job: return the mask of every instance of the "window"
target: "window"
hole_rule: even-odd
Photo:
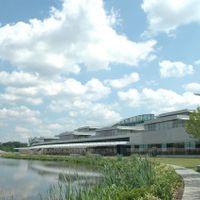
[[[184,148],[185,147],[184,143],[169,143],[168,145],[167,143],[167,148]]]
[[[176,148],[184,148],[184,143],[175,143],[174,146]]]
[[[173,148],[173,143],[168,143],[167,146],[167,148]]]
[[[195,144],[196,148],[200,148],[200,142],[196,142],[196,146]]]
[[[172,127],[174,128],[178,127],[178,120],[173,120],[173,124]]]

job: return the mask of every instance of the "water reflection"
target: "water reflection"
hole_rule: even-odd
[[[51,174],[67,174],[68,176],[77,174],[80,177],[98,177],[99,175],[99,174],[94,172],[90,170],[90,171],[85,168],[81,167],[77,168],[79,167],[71,165],[69,166],[58,166],[56,162],[56,165],[52,165],[52,163],[42,163],[44,165],[41,165],[41,163],[33,163],[30,162],[28,166],[29,169],[37,172],[42,175],[43,173],[44,175]]]
[[[34,200],[39,199],[38,194],[44,193],[48,189],[50,185],[55,184],[59,181],[67,180],[65,179],[70,177],[70,180],[76,181],[75,177],[79,176],[79,181],[83,183],[86,179],[92,182],[101,176],[92,169],[89,169],[85,167],[78,167],[74,165],[66,165],[66,163],[60,162],[35,161],[6,159],[0,158],[0,199],[4,196],[8,197],[12,195],[14,200],[18,200],[27,199]]]
[[[6,159],[0,158],[0,165],[3,166],[18,166],[24,163],[23,160],[18,160],[18,161],[17,163],[15,159]]]

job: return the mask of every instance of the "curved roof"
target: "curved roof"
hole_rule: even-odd
[[[56,148],[84,148],[93,147],[97,147],[104,146],[102,147],[109,146],[123,145],[127,145],[130,143],[126,141],[118,141],[114,142],[114,141],[112,142],[94,142],[88,143],[90,142],[82,143],[77,143],[61,144],[55,144],[41,145],[29,147],[21,148],[15,148],[19,150],[22,149],[27,149],[31,150],[35,149],[39,149]]]
[[[144,115],[139,115],[131,117],[124,119],[117,123],[112,126],[133,126],[144,123],[146,121],[151,120],[155,118],[155,115],[153,114],[142,114]]]

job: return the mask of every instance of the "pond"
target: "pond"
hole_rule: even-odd
[[[65,174],[67,177],[71,177],[78,176],[80,180],[90,180],[88,179],[95,180],[100,175],[92,170],[94,169],[89,169],[84,166],[77,166],[68,164],[64,162],[35,161],[27,160],[22,160],[8,159],[0,158],[0,199],[6,199],[21,200],[25,199],[32,200],[36,200],[40,199],[40,194],[45,194],[49,188],[51,186],[58,183],[58,180],[62,182],[62,178],[61,174]]]

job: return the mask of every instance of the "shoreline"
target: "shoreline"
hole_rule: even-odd
[[[149,188],[145,185],[141,185],[141,189],[137,190],[137,188],[134,189],[130,184],[129,186],[132,192],[124,190],[120,185],[116,187],[116,195],[133,195],[133,196],[137,194],[137,192],[141,193],[140,195],[144,195],[143,193],[145,190],[145,193],[156,197],[158,194],[161,195],[160,191],[161,187],[165,195],[172,195],[173,190],[173,200],[180,200],[182,195],[179,193],[185,188],[182,188],[183,179],[178,175],[172,167],[168,167],[164,164],[161,164],[151,159],[147,158],[142,158],[141,156],[123,157],[118,156],[114,157],[105,157],[97,155],[88,155],[84,156],[78,155],[65,156],[61,155],[35,155],[15,153],[9,153],[5,154],[0,154],[0,158],[13,159],[31,160],[50,161],[56,161],[67,162],[71,164],[77,164],[88,165],[88,167],[92,166],[96,168],[105,172],[105,166],[109,166],[109,173],[106,175],[113,177],[109,180],[115,179],[116,173],[121,177],[126,177],[127,170],[130,175],[133,173],[140,179],[139,171],[132,169],[130,162],[132,162],[139,166],[143,168],[144,172],[140,175],[147,178],[147,183],[149,178],[145,177],[151,175],[147,171],[154,168],[156,174],[156,183],[151,176],[154,186],[153,188],[150,183]],[[172,176],[171,177],[171,183],[173,187],[169,185],[163,185],[163,180],[164,182],[168,181],[168,176]],[[119,166],[125,169],[121,172],[120,171],[121,175],[119,175]],[[125,182],[122,183],[126,185],[128,183],[126,179],[122,178]],[[109,185],[108,184],[108,188],[104,188],[105,190],[113,186]],[[113,174],[112,170],[115,170],[115,175]],[[170,190],[170,194],[166,194],[169,192]],[[98,190],[102,193],[103,191]],[[119,182],[117,180],[116,184]],[[132,181],[136,178],[133,178]],[[166,188],[163,187],[168,187],[168,189]],[[123,192],[121,193],[117,191]]]
[[[103,167],[106,162],[110,160],[114,160],[118,158],[116,157],[105,157],[97,155],[84,155],[86,156],[78,155],[73,155],[69,156],[61,155],[39,155],[25,154],[8,152],[4,154],[0,154],[0,158],[12,159],[29,160],[48,161],[52,161],[67,162],[73,164],[79,164],[92,166],[97,167]]]

